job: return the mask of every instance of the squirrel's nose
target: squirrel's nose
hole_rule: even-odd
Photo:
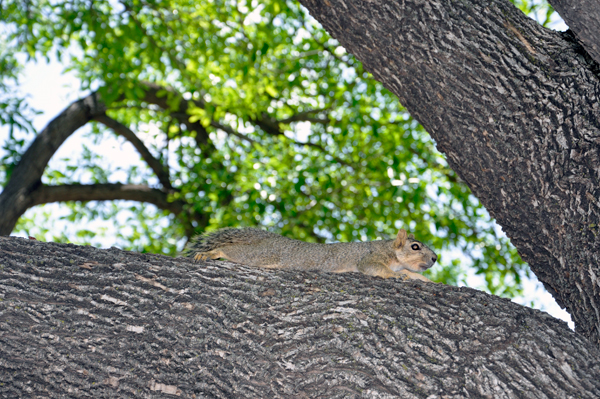
[[[432,258],[433,263],[435,263],[438,257],[436,257],[438,256],[434,254]]]

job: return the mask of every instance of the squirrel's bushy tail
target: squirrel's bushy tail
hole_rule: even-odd
[[[257,228],[225,228],[212,232],[206,233],[193,237],[190,241],[184,254],[186,256],[193,256],[193,254],[207,252],[226,245],[237,244],[252,244],[267,238],[278,237],[277,235]]]

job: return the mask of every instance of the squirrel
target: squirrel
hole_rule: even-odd
[[[414,234],[408,234],[404,229],[400,229],[395,239],[366,242],[334,243],[330,244],[310,243],[288,238],[256,228],[225,228],[194,237],[184,255],[193,258],[196,262],[211,259],[223,258],[241,264],[266,268],[292,270],[316,270],[339,273],[346,272],[360,272],[368,275],[389,278],[415,279],[430,282],[430,280],[418,273],[428,269],[437,261],[437,256],[429,247],[414,239]]]

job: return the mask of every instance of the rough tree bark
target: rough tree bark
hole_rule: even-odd
[[[473,289],[375,278],[355,273],[339,274],[274,271],[221,262],[194,265],[190,260],[45,242],[0,236],[0,397],[165,397],[165,393],[184,397],[255,398],[327,397],[432,398],[486,397],[491,398],[600,397],[600,352],[589,341],[549,315]]]
[[[468,185],[502,227],[523,258],[560,304],[564,305],[572,315],[578,330],[596,345],[600,345],[600,135],[599,68],[570,32],[560,33],[546,29],[527,17],[507,0],[458,0],[432,1],[410,0],[395,2],[383,0],[300,0],[315,18],[384,85],[398,96],[401,102],[435,139],[440,150],[446,154],[449,164]]]

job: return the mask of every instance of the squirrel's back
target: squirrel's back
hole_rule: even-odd
[[[269,238],[283,238],[285,237],[256,228],[223,228],[216,231],[206,233],[196,237],[190,241],[188,252],[207,252],[222,246],[236,244],[254,244]]]

